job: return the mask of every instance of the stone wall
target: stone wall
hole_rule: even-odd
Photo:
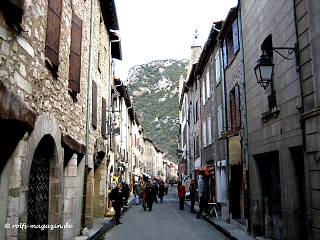
[[[281,213],[276,216],[282,215],[283,219],[273,230],[275,238],[290,238],[286,229],[293,224],[293,217],[295,200],[291,198],[292,194],[296,189],[293,185],[292,178],[296,177],[296,173],[291,169],[287,167],[292,165],[293,159],[288,153],[290,148],[302,145],[302,134],[300,122],[300,117],[298,108],[301,104],[299,75],[296,71],[295,60],[286,60],[276,53],[273,54],[273,62],[275,65],[273,82],[277,100],[277,109],[281,111],[277,114],[268,115],[268,119],[262,119],[263,113],[267,114],[269,110],[268,101],[268,92],[258,85],[254,73],[254,67],[261,54],[261,45],[268,35],[272,34],[273,47],[293,47],[296,42],[293,1],[289,0],[283,1],[268,1],[264,0],[257,3],[250,1],[241,1],[243,32],[244,58],[246,86],[249,142],[249,148],[250,154],[249,158],[250,174],[250,197],[252,224],[252,229],[253,233],[259,234],[259,228],[264,224],[259,220],[262,216],[258,197],[261,193],[261,185],[259,182],[259,172],[257,162],[253,157],[254,154],[260,154],[275,151],[279,153],[280,186],[281,192]]]
[[[320,148],[319,144],[320,140],[320,134],[319,130],[320,118],[319,98],[320,94],[319,86],[319,65],[320,67],[319,57],[320,51],[318,42],[320,37],[318,24],[319,20],[319,14],[320,6],[318,1],[310,0],[295,0],[296,11],[297,29],[299,48],[299,53],[301,60],[301,75],[304,106],[304,113],[302,117],[305,122],[305,155],[306,197],[306,203],[309,214],[305,217],[308,221],[307,222],[310,227],[309,232],[309,239],[316,239],[320,238],[320,221],[319,217],[320,213],[319,209],[320,195],[319,187],[320,177],[320,167],[319,162],[320,158],[319,154]]]
[[[51,121],[56,121],[59,130],[64,135],[70,135],[77,143],[85,144],[86,128],[87,89],[89,57],[90,7],[91,2],[78,0],[69,1],[63,0],[62,5],[58,78],[54,77],[45,64],[45,47],[47,20],[48,1],[38,1],[26,0],[24,13],[21,25],[24,31],[17,35],[13,29],[9,28],[5,22],[2,12],[0,12],[0,79],[8,89],[21,99],[24,104],[31,109],[39,116],[45,113],[49,120],[43,125],[47,128],[52,128]],[[91,121],[89,117],[90,131],[89,143],[87,147],[89,168],[93,169],[98,146],[102,145],[106,155],[102,162],[104,167],[99,171],[101,184],[105,184],[107,155],[106,141],[101,136],[102,97],[106,98],[108,110],[110,101],[111,78],[110,42],[106,27],[101,14],[100,1],[93,1],[94,8],[92,57],[92,78],[97,84],[97,115],[98,125],[96,130],[91,127]],[[63,236],[70,239],[80,233],[80,220],[82,209],[82,186],[75,189],[75,185],[79,186],[83,185],[84,160],[74,157],[66,162],[65,175],[66,184],[64,190],[58,186],[54,188],[60,191],[51,196],[60,198],[57,210],[54,222],[61,223],[70,221],[77,222],[73,233],[68,231],[53,233],[59,235],[57,239]],[[80,90],[75,101],[68,92],[69,68],[69,60],[71,40],[71,26],[72,10],[82,21],[82,26]],[[105,206],[105,200],[106,192],[105,188],[100,188],[94,193],[94,175],[92,169],[86,176],[85,193],[87,198],[85,202],[84,224],[90,227],[92,223],[93,213],[93,199],[95,194],[104,200],[102,205]],[[28,181],[19,184],[18,178],[28,176],[22,169],[13,168],[8,176],[9,189],[12,184],[23,185],[26,190]],[[10,222],[26,221],[26,208],[20,208],[22,212],[15,214],[9,211],[8,216],[1,215],[2,222],[8,217]],[[55,139],[59,153],[59,165],[55,167],[60,171],[63,167],[63,154],[61,148],[61,135],[59,139]],[[10,204],[23,204],[27,208],[27,199],[24,192],[15,200],[9,199]],[[7,232],[7,236],[18,237],[17,233]],[[56,186],[56,179],[52,179],[53,181],[50,186]],[[64,213],[60,212],[63,203],[65,205]],[[101,209],[99,217],[104,215],[104,209]],[[21,147],[18,145],[16,151],[20,151]],[[32,156],[27,162],[31,164]],[[23,232],[21,240],[26,236]],[[8,209],[14,209],[10,205]],[[59,180],[59,184],[63,182]]]

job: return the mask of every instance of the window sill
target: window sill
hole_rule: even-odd
[[[261,119],[265,122],[266,122],[270,119],[273,118],[277,118],[280,112],[280,110],[279,106],[276,106],[271,109],[263,113],[262,112]]]

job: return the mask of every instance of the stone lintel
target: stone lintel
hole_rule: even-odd
[[[26,130],[29,132],[33,130],[35,125],[36,117],[37,117],[35,112],[30,109],[11,91],[0,81],[0,119],[11,120],[15,120],[21,123],[25,126]]]
[[[62,134],[61,138],[62,146],[67,147],[79,155],[84,155],[86,151],[86,149],[85,145],[82,144],[78,142],[78,141],[68,134]]]

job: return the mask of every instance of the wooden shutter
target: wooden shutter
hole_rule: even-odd
[[[237,20],[235,20],[232,25],[233,41],[233,52],[234,54],[238,51],[239,47],[239,43],[238,28]]]
[[[235,129],[236,127],[236,111],[235,94],[235,89],[233,89],[230,93],[230,115],[231,129]]]
[[[107,122],[106,115],[106,101],[103,97],[102,100],[102,110],[101,108],[102,114],[101,130],[102,137],[105,139],[107,138],[106,126]]]
[[[71,34],[71,45],[69,63],[69,87],[73,92],[78,93],[80,92],[80,88],[81,58],[81,53],[82,31],[82,22],[80,18],[73,12],[72,13]]]
[[[60,33],[61,18],[62,4],[62,0],[48,0],[48,8],[47,21],[46,38],[45,51],[45,55],[50,61],[54,70],[56,71],[58,70],[59,60],[59,55]]]
[[[97,86],[95,82],[93,80],[92,85],[92,125],[95,130],[97,127]]]
[[[241,110],[240,105],[241,107],[240,102],[240,88],[238,84],[237,84],[235,88],[235,102],[236,108],[235,106],[236,116],[236,124],[235,122],[236,126],[235,126],[238,130],[241,126]]]
[[[228,64],[228,60],[227,45],[227,41],[228,40],[224,39],[223,44],[223,60],[224,68],[226,68]]]
[[[220,59],[220,54],[219,50],[216,54],[215,58],[215,62],[216,78],[216,84],[218,84],[220,82],[221,78],[221,74]]]
[[[221,137],[222,136],[223,128],[223,121],[222,110],[222,106],[220,106],[222,105],[218,106],[217,111],[217,116],[218,132],[218,137]]]

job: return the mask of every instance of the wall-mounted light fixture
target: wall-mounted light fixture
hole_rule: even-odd
[[[260,85],[262,87],[265,89],[270,83],[272,84],[273,75],[274,69],[274,65],[271,60],[267,55],[263,54],[257,62],[257,64],[254,68],[255,73],[257,81]],[[296,64],[296,70],[298,71],[300,70],[300,66],[298,48],[296,43],[294,48],[286,47],[272,47],[272,49],[264,49],[270,51],[270,50],[275,52],[287,60],[291,60],[294,58],[289,58],[281,53],[280,51],[283,50],[287,50],[289,55],[294,54],[295,54]]]

